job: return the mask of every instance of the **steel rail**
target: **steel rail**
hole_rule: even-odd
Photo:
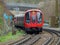
[[[56,45],[60,45],[60,36],[56,44]]]
[[[33,37],[28,41],[20,45],[32,45],[41,38],[40,34],[39,34],[37,35],[36,35]]]
[[[59,37],[60,37],[59,33],[58,35],[59,32],[52,30],[48,30],[46,29],[43,31],[47,31],[51,33],[52,34],[54,34],[51,36],[55,36],[53,35],[55,34]],[[51,45],[54,40],[50,39],[49,41],[42,45]],[[54,42],[58,43],[56,45],[60,43],[60,41],[58,37],[58,39]],[[49,42],[49,43],[48,44],[48,42]]]
[[[18,43],[22,43],[30,39],[31,37],[31,35],[26,35],[25,37],[20,40],[13,43],[7,45],[17,45]]]
[[[53,35],[55,35],[51,33],[53,32],[46,31],[48,32],[53,36],[51,37],[50,37],[41,45],[47,45],[53,41],[54,39]],[[45,31],[47,30],[43,30]]]

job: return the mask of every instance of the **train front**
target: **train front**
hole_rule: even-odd
[[[41,10],[37,9],[30,9],[32,10],[27,10],[24,17],[24,26],[26,29],[37,28],[39,30],[36,30],[42,32],[42,28],[44,23],[43,12],[42,14]]]

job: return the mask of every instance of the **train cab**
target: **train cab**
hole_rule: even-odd
[[[25,13],[24,20],[24,26],[26,29],[26,31],[31,31],[28,29],[33,28],[37,28],[37,32],[38,31],[42,32],[42,28],[44,23],[44,19],[42,11],[38,9],[29,9],[31,10],[27,10]]]

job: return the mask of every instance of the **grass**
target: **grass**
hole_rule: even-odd
[[[0,36],[0,42],[5,42],[11,39],[12,40],[16,40],[21,34],[21,36],[25,33],[22,31],[18,31],[17,30],[16,35],[12,35],[12,32],[10,32],[6,35],[4,36]]]

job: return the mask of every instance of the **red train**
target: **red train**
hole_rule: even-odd
[[[28,33],[29,32],[34,32],[34,31],[30,29],[35,29],[36,28],[38,30],[34,30],[39,33],[40,32],[42,32],[42,28],[44,23],[44,17],[42,11],[38,9],[29,9],[31,10],[27,10],[25,13],[25,15],[20,17],[19,15],[17,19],[16,17],[17,23],[16,21],[15,25],[24,26],[25,27],[25,31]]]

